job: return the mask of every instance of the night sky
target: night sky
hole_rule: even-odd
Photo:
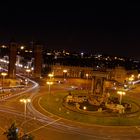
[[[46,45],[49,49],[69,49],[74,51],[91,52],[95,53],[96,52],[116,55],[127,56],[133,57],[140,58],[140,5],[136,4],[127,3],[122,6],[121,4],[105,5],[95,4],[91,7],[75,7],[74,9],[67,5],[63,10],[58,5],[57,9],[50,8],[49,5],[40,4],[36,4],[32,3],[32,5],[25,4],[19,3],[21,5],[15,5],[13,7],[5,3],[0,5],[0,41],[5,42],[13,39],[19,42],[25,42],[36,41],[41,42]]]

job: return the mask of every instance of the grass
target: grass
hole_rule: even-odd
[[[135,117],[126,117],[125,115],[117,114],[116,116],[116,113],[114,118],[112,113],[112,115],[107,114],[107,117],[106,114],[102,112],[102,113],[97,112],[92,114],[93,113],[89,114],[78,111],[67,109],[67,108],[63,106],[63,100],[66,95],[68,95],[68,92],[58,92],[50,95],[45,95],[41,100],[40,104],[43,108],[52,113],[59,116],[60,117],[68,119],[75,121],[91,124],[108,125],[118,126],[127,125],[125,126],[134,125],[140,125],[140,119],[138,116],[140,115],[139,111]],[[129,98],[125,100],[133,105],[133,112],[135,112],[139,109],[138,105],[135,104],[135,101],[131,101]],[[77,91],[73,94],[77,94],[79,91]]]

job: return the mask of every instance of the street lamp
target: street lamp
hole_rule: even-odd
[[[2,72],[1,74],[2,78],[2,88],[3,90],[5,76],[7,76],[7,73],[6,72]]]
[[[140,78],[140,74],[138,74],[137,78],[138,76],[138,80]]]
[[[120,95],[120,101],[119,101],[121,105],[122,99],[122,95],[125,95],[126,93],[122,91],[119,91],[116,93]]]
[[[29,79],[25,79],[25,83],[27,87],[29,81],[27,80]]]
[[[49,87],[49,94],[51,91],[51,85],[54,83],[49,81],[48,80],[47,84]]]
[[[21,46],[20,49],[22,50],[26,47],[23,46]]]
[[[87,90],[88,88],[88,78],[89,74],[86,74],[87,82]]]
[[[51,72],[50,74],[49,72],[48,77],[50,77],[50,81],[53,76],[54,78],[54,76]]]
[[[65,81],[67,70],[63,70],[64,78]]]
[[[27,103],[30,103],[31,101],[32,100],[28,98],[26,99],[20,99],[20,102],[23,103],[24,103],[24,117],[26,123],[26,107]]]
[[[29,73],[32,71],[30,69],[26,69],[27,74],[28,72],[28,76],[29,78]]]
[[[27,103],[30,103],[31,101],[31,99],[27,99],[29,98],[25,99],[20,99],[20,102],[23,103],[24,103],[24,115],[26,121],[26,107]]]

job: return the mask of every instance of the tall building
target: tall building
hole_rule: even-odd
[[[41,77],[42,63],[42,45],[35,45],[34,48],[34,59],[35,57],[34,62],[34,77],[36,78],[40,78]]]
[[[15,78],[16,70],[16,66],[15,65],[16,61],[17,49],[17,45],[18,47],[17,43],[13,43],[15,42],[11,43],[10,42],[9,50],[10,48],[9,54],[10,52],[9,56],[9,60],[8,73],[8,77],[11,78]]]
[[[127,75],[127,72],[124,67],[115,67],[114,72],[114,79],[119,82],[123,83],[126,79]]]

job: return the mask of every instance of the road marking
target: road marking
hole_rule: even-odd
[[[136,126],[136,129],[140,131],[140,127]]]
[[[33,120],[37,119],[34,117],[30,119],[22,122],[20,126],[22,127],[24,124],[32,120]]]
[[[38,101],[38,104],[41,109],[45,112],[51,115],[50,117],[56,116],[57,118],[61,118],[62,120],[62,118],[53,114],[45,109],[40,105],[40,100],[43,98],[40,97]]]
[[[4,130],[1,126],[0,129],[4,132],[5,132],[5,128]]]
[[[58,119],[53,121],[47,124],[40,127],[29,132],[26,133],[29,134],[38,130],[45,127],[50,125],[60,120],[61,118]]]

